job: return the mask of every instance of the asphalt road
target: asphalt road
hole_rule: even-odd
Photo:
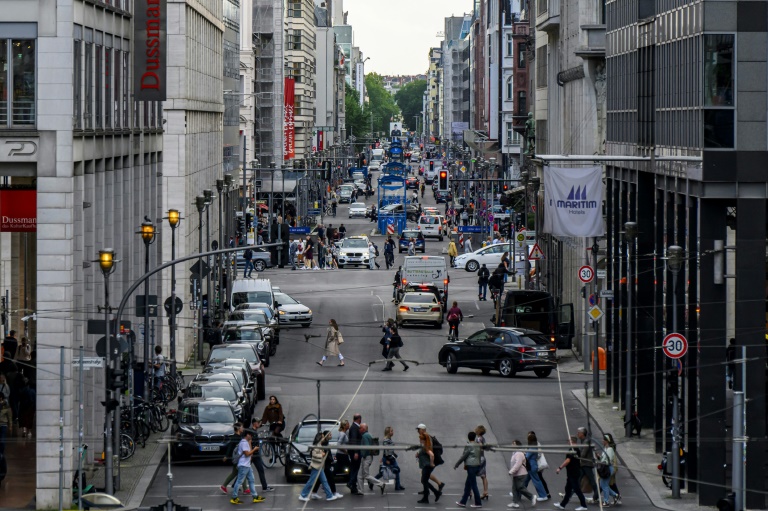
[[[323,418],[350,418],[359,411],[375,436],[383,437],[384,426],[394,426],[396,442],[418,443],[415,426],[422,422],[445,445],[464,445],[467,433],[481,423],[488,429],[487,442],[509,444],[516,438],[524,442],[528,431],[535,430],[542,444],[562,445],[578,426],[586,425],[586,414],[568,390],[581,387],[588,377],[565,373],[541,379],[528,372],[511,379],[464,369],[451,376],[437,362],[437,351],[446,340],[447,324],[441,330],[417,327],[400,329],[405,345],[401,352],[405,358],[420,362],[405,373],[399,365],[391,372],[381,372],[382,363],[368,364],[380,358],[381,320],[395,315],[391,301],[394,270],[385,271],[382,252],[381,270],[349,269],[334,271],[297,271],[272,269],[261,275],[310,307],[315,314],[312,328],[283,331],[279,347],[267,374],[267,394],[275,394],[283,404],[289,429],[305,415],[318,412],[317,382],[320,382],[320,413]],[[268,482],[277,489],[263,503],[232,506],[218,488],[231,468],[221,463],[189,462],[173,465],[173,498],[179,504],[206,509],[230,508],[284,510],[349,510],[442,508],[459,509],[455,504],[463,490],[465,471],[453,469],[453,464],[460,456],[461,448],[449,448],[445,453],[446,463],[434,472],[447,485],[439,504],[417,505],[420,473],[412,452],[400,452],[401,476],[406,492],[371,493],[363,497],[351,496],[342,484],[344,498],[336,502],[310,501],[305,508],[297,498],[302,485],[286,483],[281,465],[267,470]],[[450,292],[468,317],[461,325],[462,335],[490,325],[492,302],[476,302],[476,276],[461,270],[452,270]],[[483,502],[485,508],[505,510],[512,484],[507,473],[511,452],[496,452],[488,454],[489,500]],[[322,356],[327,323],[331,317],[337,320],[346,342],[341,347],[347,366],[338,368],[334,360],[321,367],[315,364]],[[623,470],[617,480],[623,496],[622,510],[649,509],[652,505],[635,480]],[[551,469],[544,473],[555,500],[540,503],[537,507],[551,510],[565,484],[565,476],[553,473],[563,455],[547,454]],[[165,503],[168,487],[165,464],[161,464],[142,504],[147,506]],[[340,206],[334,226],[344,221],[348,235],[369,234],[374,224],[362,219],[348,220],[346,205]],[[447,242],[427,240],[427,255],[440,255]],[[428,188],[425,203],[433,204]],[[374,239],[383,249],[383,236]],[[396,254],[396,264],[401,264],[403,255]],[[264,408],[263,402],[256,407],[259,414]],[[572,500],[568,507],[574,509],[578,504]],[[315,336],[306,341],[304,334]]]

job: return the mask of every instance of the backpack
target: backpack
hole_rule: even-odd
[[[244,260],[249,261],[252,259],[252,254],[253,254],[251,249],[247,249],[244,253]]]
[[[368,450],[368,454],[373,456],[377,456],[382,452],[378,449],[370,449],[372,450]],[[380,445],[379,438],[377,437],[373,437],[372,440],[372,444],[370,445],[374,445],[376,446]]]
[[[452,312],[448,315],[447,320],[449,322],[457,321],[460,319],[458,314],[456,312]]]
[[[432,451],[434,456],[434,463],[436,467],[444,463],[442,456],[443,452],[443,446],[435,436],[431,436],[432,447]]]
[[[375,256],[379,257],[379,249],[377,245],[376,244],[372,245],[374,246],[375,252]]]
[[[242,453],[240,450],[239,444],[238,444],[235,449],[232,456],[232,464],[233,466],[237,466],[240,458],[242,457]]]

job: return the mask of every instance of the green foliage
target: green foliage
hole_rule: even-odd
[[[347,84],[345,84],[345,124],[347,136],[353,135],[357,138],[362,138],[370,132],[370,114],[359,105],[359,96],[358,92]]]
[[[394,97],[402,113],[405,126],[412,131],[417,129],[415,116],[421,117],[423,93],[427,90],[427,80],[416,80],[407,84],[399,90],[397,92]]]
[[[369,100],[367,106],[373,119],[373,132],[383,132],[387,137],[389,134],[389,123],[394,121],[399,116],[400,111],[393,97],[384,87],[384,82],[382,77],[375,73],[369,73],[365,78],[365,82],[366,92]]]

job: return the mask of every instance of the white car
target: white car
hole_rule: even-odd
[[[439,241],[443,241],[443,227],[441,219],[439,216],[422,215],[418,220],[417,227],[422,233],[424,237],[437,237]]]
[[[349,218],[360,217],[365,218],[367,210],[367,206],[363,203],[356,202],[349,205]]]
[[[350,265],[365,266],[369,266],[369,251],[367,238],[356,236],[343,239],[337,243],[337,260],[339,268]]]
[[[511,250],[509,244],[496,244],[479,249],[467,254],[460,254],[455,258],[454,267],[461,269],[462,268],[469,272],[475,272],[480,268],[482,264],[486,264],[487,268],[492,272],[499,264],[504,253],[508,252],[511,259]]]
[[[279,324],[282,326],[287,326],[300,325],[304,328],[308,328],[312,324],[313,315],[311,309],[301,303],[285,293],[279,292],[275,292],[275,299],[277,305]]]

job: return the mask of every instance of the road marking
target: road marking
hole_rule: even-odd
[[[480,310],[480,308],[479,304],[477,300],[474,301],[474,302],[476,306],[477,310]]]

